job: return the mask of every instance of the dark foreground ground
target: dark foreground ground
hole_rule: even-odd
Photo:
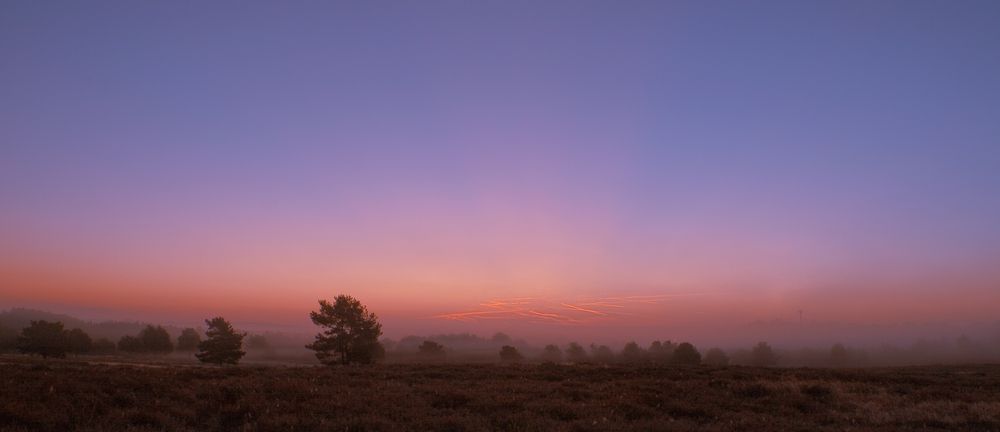
[[[418,430],[580,430],[933,430],[1000,431],[1000,366],[952,366],[849,370],[615,366],[387,365],[371,367],[250,367],[216,368],[187,366],[90,364],[70,361],[48,361],[0,358],[0,431],[122,430],[379,431]]]

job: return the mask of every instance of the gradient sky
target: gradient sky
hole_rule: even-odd
[[[385,318],[387,333],[505,329],[515,324],[553,333],[579,326],[660,328],[710,322],[796,319],[801,308],[814,320],[864,322],[997,318],[1000,306],[1000,3],[992,1],[590,2],[581,1],[271,2],[77,2],[12,0],[0,3],[0,305],[107,310],[135,318],[171,316],[194,320],[222,312],[242,322],[301,323],[317,299],[352,293]]]

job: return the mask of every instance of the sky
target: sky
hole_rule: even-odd
[[[317,300],[350,293],[381,316],[388,334],[507,330],[551,335],[606,331],[659,332],[773,320],[839,322],[990,321],[1000,318],[1000,5],[991,1],[691,1],[383,1],[47,2],[13,0],[0,3],[0,307],[32,306],[96,316],[193,322],[221,313],[244,324],[304,325]]]

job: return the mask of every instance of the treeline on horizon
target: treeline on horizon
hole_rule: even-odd
[[[872,348],[859,348],[837,343],[826,349],[811,348],[777,349],[762,340],[737,349],[700,348],[688,342],[656,341],[644,346],[632,341],[617,350],[607,345],[572,343],[562,345],[552,344],[537,346],[499,332],[488,338],[468,333],[427,336],[408,336],[398,340],[381,338],[372,354],[379,363],[553,363],[713,365],[836,367],[852,367],[960,363],[1000,363],[1000,340],[977,340],[964,336],[952,339],[919,340],[907,346],[884,345]],[[171,327],[132,322],[91,323],[68,316],[27,309],[12,309],[0,314],[0,352],[19,352],[18,340],[33,321],[44,321],[48,324],[58,323],[65,333],[63,355],[154,356],[175,359],[192,359],[204,337],[204,329]],[[300,336],[277,333],[247,334],[240,344],[248,359],[265,362],[316,363],[316,357],[304,346],[307,339]]]

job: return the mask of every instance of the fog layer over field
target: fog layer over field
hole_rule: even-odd
[[[804,319],[800,322],[784,321],[754,322],[722,328],[700,327],[656,329],[662,335],[657,338],[637,337],[626,329],[588,333],[572,328],[535,325],[544,331],[533,332],[523,323],[511,323],[510,327],[522,331],[456,331],[448,333],[410,334],[403,328],[387,328],[381,342],[386,351],[385,362],[427,362],[432,363],[497,362],[500,349],[507,345],[516,347],[527,362],[558,361],[564,362],[581,361],[601,363],[670,361],[665,356],[681,343],[689,342],[703,355],[710,351],[721,350],[730,364],[754,364],[754,350],[762,341],[774,352],[774,358],[767,366],[865,366],[1000,362],[1000,323],[908,323],[875,325],[811,322]],[[17,334],[33,320],[60,321],[67,329],[79,328],[96,340],[119,341],[122,337],[136,335],[148,324],[163,325],[175,340],[184,328],[193,328],[204,334],[204,323],[166,320],[162,322],[90,320],[33,309],[13,308],[0,313],[0,350],[13,351]],[[305,326],[289,329],[280,327],[272,329],[258,323],[233,323],[249,335],[244,343],[248,361],[305,364],[317,363],[311,352],[305,348],[317,331]],[[440,344],[441,352],[431,355],[420,350],[426,340]],[[584,357],[573,359],[568,352],[571,343],[583,348]],[[190,357],[191,353],[175,352],[166,358],[179,359]]]

